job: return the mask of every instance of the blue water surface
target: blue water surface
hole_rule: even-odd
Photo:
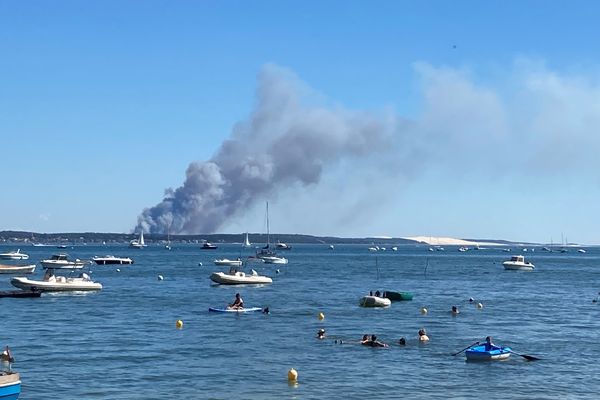
[[[218,257],[234,258],[240,255],[240,245],[222,244],[214,251],[200,250],[198,245],[175,245],[171,251],[153,244],[139,251],[122,245],[108,246],[77,245],[65,251],[80,259],[109,254],[130,256],[136,260],[132,266],[92,266],[92,277],[104,285],[102,292],[82,294],[45,294],[40,298],[0,298],[2,321],[0,345],[9,344],[17,361],[12,368],[22,374],[22,399],[240,399],[407,398],[516,399],[597,398],[600,391],[599,351],[600,305],[592,302],[599,292],[600,248],[586,248],[587,253],[550,253],[540,251],[522,253],[537,266],[534,272],[505,271],[501,263],[512,254],[497,249],[472,250],[463,253],[450,246],[443,252],[431,252],[423,245],[399,246],[398,251],[370,252],[365,245],[337,245],[333,251],[325,245],[293,245],[287,265],[252,264],[259,273],[273,277],[273,285],[232,287],[214,286],[209,279],[210,272],[224,270],[211,262]],[[463,354],[450,355],[491,334],[496,344],[510,346],[517,352],[542,358],[532,363],[514,354],[507,362],[467,363]],[[413,291],[414,300],[394,303],[387,309],[360,309],[357,301],[370,290]],[[248,306],[270,307],[271,314],[209,314],[208,307],[220,307],[231,301],[239,290]],[[38,266],[34,279],[43,276],[39,261],[60,250],[49,247],[22,248]],[[392,345],[389,349],[373,349],[355,344],[367,332]],[[432,340],[423,346],[418,343],[417,331],[423,326]],[[294,367],[300,376],[296,385],[287,382],[287,371]],[[10,275],[0,275],[0,290],[10,290]],[[315,338],[319,328],[326,328],[328,339],[321,341]],[[483,310],[468,301],[471,296],[484,305]],[[400,337],[408,338],[405,348],[395,344]],[[459,306],[460,315],[451,316],[451,305]],[[181,318],[184,329],[176,329],[175,322]],[[2,245],[0,251],[11,250],[16,246]],[[425,316],[420,313],[421,306],[430,310]],[[317,319],[321,311],[326,319]]]

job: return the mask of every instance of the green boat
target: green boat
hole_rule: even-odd
[[[412,300],[413,296],[414,295],[410,292],[400,292],[388,291],[384,291],[383,293],[383,297],[386,298],[390,299],[392,301],[399,301]]]

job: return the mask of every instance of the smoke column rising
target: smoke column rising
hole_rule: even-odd
[[[307,87],[290,71],[273,65],[266,65],[258,76],[257,103],[254,110],[248,119],[235,125],[229,138],[225,140],[212,158],[208,161],[191,163],[186,170],[186,179],[182,186],[176,189],[167,189],[163,200],[155,206],[145,209],[138,218],[137,230],[142,229],[146,232],[193,234],[214,232],[230,219],[257,201],[262,201],[271,193],[299,183],[304,185],[317,184],[325,167],[345,158],[367,156],[387,146],[396,127],[396,121],[393,117],[384,118],[363,112],[349,111],[337,107],[309,106],[305,104],[305,99],[314,97],[315,93]]]

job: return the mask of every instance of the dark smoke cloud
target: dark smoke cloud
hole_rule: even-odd
[[[257,102],[254,110],[248,119],[235,125],[229,138],[224,141],[214,156],[208,161],[192,163],[187,167],[185,183],[177,189],[167,189],[163,200],[153,207],[145,209],[138,218],[138,229],[153,233],[182,233],[193,234],[214,232],[240,211],[248,208],[257,201],[263,201],[272,193],[299,183],[305,185],[318,184],[326,167],[347,158],[368,156],[388,145],[396,126],[396,120],[363,112],[350,111],[334,106],[321,105],[322,100],[289,71],[273,65],[263,67],[258,77]]]

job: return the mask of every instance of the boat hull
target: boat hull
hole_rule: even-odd
[[[0,274],[29,274],[34,272],[37,265],[33,264],[31,265],[21,265],[17,266],[7,265],[0,265]]]
[[[504,268],[507,270],[514,270],[529,271],[533,271],[535,267],[531,264],[527,264],[515,263],[508,261],[503,263]]]
[[[0,259],[5,260],[25,260],[29,259],[29,255],[21,253],[15,252],[11,253],[6,253],[0,254]]]
[[[264,276],[256,275],[247,275],[239,272],[234,275],[221,272],[218,272],[211,274],[210,279],[214,282],[220,284],[229,285],[252,284],[272,284],[272,279],[268,277]]]
[[[70,270],[77,269],[82,269],[85,265],[86,264],[74,263],[62,264],[41,262],[43,269],[66,269]]]
[[[3,373],[0,377],[0,400],[15,400],[19,397],[21,390],[21,386],[20,375],[17,373]]]
[[[213,307],[209,308],[209,312],[224,313],[234,313],[238,314],[243,313],[258,312],[262,312],[263,310],[262,308],[256,307],[243,308],[239,309],[223,308],[211,308]]]
[[[502,361],[508,359],[510,356],[512,351],[510,347],[498,347],[494,346],[492,350],[485,350],[485,345],[473,347],[465,351],[465,354],[467,361]]]
[[[218,266],[241,266],[243,261],[239,260],[218,259],[217,259],[215,261],[214,259],[214,264]]]
[[[372,308],[377,307],[389,307],[391,304],[391,300],[387,298],[380,297],[374,296],[365,296],[360,299],[359,305],[362,307],[368,307]]]
[[[92,260],[98,265],[127,265],[135,263],[132,259],[128,258],[120,258],[117,257],[113,258],[93,258]]]
[[[272,257],[269,256],[265,257],[260,257],[263,261],[264,263],[271,264],[288,264],[288,259],[287,259],[283,257]]]
[[[412,300],[414,295],[410,292],[398,292],[386,291],[383,293],[383,297],[391,300],[392,301],[405,301]]]
[[[43,292],[59,292],[82,291],[96,291],[102,289],[102,285],[96,282],[81,280],[81,278],[69,278],[59,277],[58,281],[52,282],[35,280],[19,277],[13,277],[10,282],[13,286],[25,290],[31,290]]]

